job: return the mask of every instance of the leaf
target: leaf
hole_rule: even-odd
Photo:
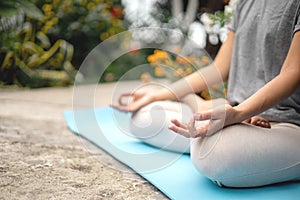
[[[41,44],[40,46],[44,48],[49,48],[51,45],[50,41],[46,34],[42,33],[44,32],[39,31],[39,33],[38,31],[36,35],[37,39],[39,39],[41,43]]]
[[[16,2],[17,4],[18,0],[1,0],[0,3],[0,8],[3,9],[16,8]],[[1,15],[3,13],[0,13],[0,17]]]
[[[43,18],[44,16],[40,9],[36,7],[34,3],[32,3],[29,1],[19,0],[18,3],[19,4],[18,8],[19,8],[28,16],[34,19],[38,19],[38,20]]]
[[[19,14],[19,10],[17,8],[9,7],[11,8],[6,8],[0,7],[0,17],[3,17],[8,18]]]

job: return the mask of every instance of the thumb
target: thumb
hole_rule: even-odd
[[[202,111],[204,112],[194,114],[194,120],[200,121],[203,120],[208,120],[212,119],[212,110],[208,110],[206,111]]]
[[[199,120],[197,121],[204,120],[211,120],[224,119],[226,115],[226,107],[224,106],[219,106],[214,109],[207,110],[200,113],[196,113],[194,116],[194,120]]]

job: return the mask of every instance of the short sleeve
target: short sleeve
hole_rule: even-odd
[[[236,8],[234,9],[231,21],[229,24],[228,28],[234,32],[236,32],[238,28],[239,20],[240,13],[242,9],[243,5],[246,2],[242,0],[238,0],[237,3]]]
[[[297,15],[295,24],[294,29],[294,33],[300,30],[300,12],[299,10]]]
[[[231,31],[236,32],[237,28],[238,20],[238,14],[239,10],[238,7],[233,11],[233,15],[231,21],[232,22],[230,22],[228,27]]]

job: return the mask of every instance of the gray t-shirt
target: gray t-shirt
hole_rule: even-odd
[[[228,88],[228,100],[233,104],[238,104],[242,102],[279,74],[289,49],[294,33],[300,30],[300,0],[240,0],[234,15],[233,21],[230,27],[235,33],[235,42],[231,66],[229,75]],[[277,105],[261,114],[261,115],[271,121],[287,122],[300,125],[300,85],[297,90],[288,98],[278,103]]]

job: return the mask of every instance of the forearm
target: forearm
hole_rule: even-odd
[[[239,122],[261,113],[277,104],[280,101],[286,98],[291,95],[300,84],[300,74],[299,69],[292,69],[286,70],[276,77],[262,88],[249,98],[234,108],[238,111],[237,122]]]
[[[212,86],[218,83],[225,81],[228,77],[231,59],[231,55],[233,46],[234,38],[234,32],[229,32],[227,39],[221,47],[213,63],[206,67],[201,69],[186,77],[170,85],[170,87],[166,87],[157,92],[155,96],[155,100],[178,99],[192,93],[199,92]]]
[[[158,100],[175,99],[179,100],[180,99],[188,94],[198,92],[208,88],[208,87],[223,81],[222,80],[222,78],[220,74],[218,69],[212,64],[190,75],[175,82],[168,87],[165,87],[160,90],[156,95]]]
[[[300,30],[294,36],[287,56],[282,68],[280,74],[272,80],[259,90],[253,95],[245,101],[236,107],[235,108],[238,112],[237,118],[242,121],[243,120],[258,114],[270,108],[275,105],[280,101],[286,98],[292,94],[300,84],[300,56],[299,58],[300,52]]]

